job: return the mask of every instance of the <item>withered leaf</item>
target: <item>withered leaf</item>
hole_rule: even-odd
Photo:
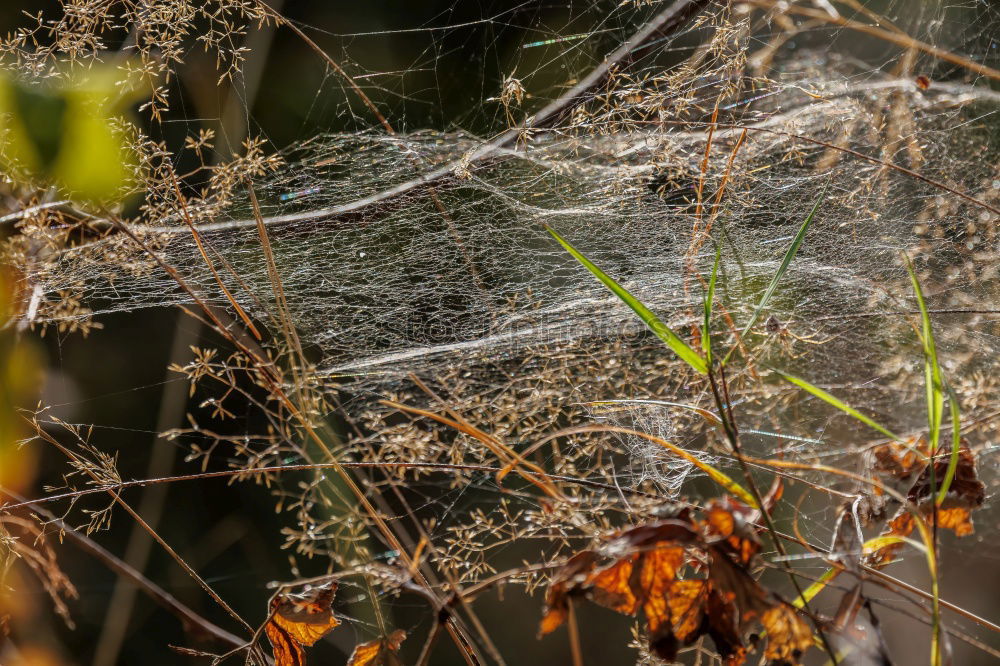
[[[588,590],[595,602],[624,614],[635,614],[641,606],[646,615],[650,630],[655,632],[660,625],[670,619],[665,597],[666,590],[685,561],[685,545],[697,538],[697,534],[690,524],[676,519],[671,519],[629,529],[614,538],[601,550],[610,556],[620,556],[618,560],[589,576],[585,582]]]
[[[713,589],[708,593],[706,611],[706,621],[703,621],[701,633],[707,633],[713,641],[717,650],[727,666],[739,666],[745,662],[747,650],[743,643],[740,629],[741,625],[736,607],[722,596],[718,591]],[[699,637],[695,634],[689,642],[695,641]]]
[[[386,637],[361,644],[355,647],[348,662],[348,666],[400,666],[401,664],[397,654],[402,642],[406,637],[406,632],[397,629]]]
[[[554,576],[547,590],[546,597],[546,604],[539,630],[539,637],[552,632],[566,621],[568,613],[568,595],[582,583],[594,568],[597,556],[591,551],[581,551],[572,557]]]
[[[978,479],[975,457],[964,440],[960,447],[957,467],[946,497],[938,510],[938,526],[953,530],[960,537],[974,532],[969,513],[983,504],[985,497],[985,485]],[[931,497],[932,490],[930,486],[930,465],[926,465],[908,493],[908,499],[922,508],[929,515],[934,498]],[[950,461],[948,456],[939,453],[934,462],[935,483],[940,484],[946,474]]]
[[[911,534],[915,526],[913,515],[903,506],[886,525],[881,536],[894,536],[905,537]],[[902,541],[885,545],[868,555],[865,560],[869,565],[877,567],[893,561],[898,553],[903,547]]]
[[[891,491],[905,493],[929,455],[929,451],[926,438],[913,436],[901,441],[892,441],[881,443],[867,449],[863,455],[865,474],[874,482],[871,487],[862,488],[864,502],[857,507],[858,516],[864,523],[885,518],[890,499]]]
[[[710,557],[709,580],[712,586],[709,598],[708,626],[704,629],[713,639],[720,654],[732,665],[742,664],[747,652],[741,640],[741,631],[756,619],[767,629],[768,641],[765,656],[794,662],[812,643],[812,633],[809,627],[792,607],[759,584],[732,554],[728,555],[718,545],[709,548]]]
[[[904,443],[894,441],[881,444],[872,449],[872,460],[870,464],[873,471],[884,477],[891,477],[902,480],[908,480],[917,470],[918,464],[922,458],[929,454],[926,438],[909,437]]]
[[[951,530],[958,536],[966,536],[974,532],[971,516],[971,512],[982,505],[985,499],[985,486],[977,476],[975,456],[963,440],[959,452],[959,458],[954,477],[943,502],[936,507],[937,490],[931,488],[931,468],[929,464],[925,466],[907,494],[907,499],[918,507],[925,518],[936,522],[938,527]],[[908,537],[915,529],[915,521],[906,507],[901,507],[883,531],[882,536]],[[894,543],[882,547],[868,557],[869,563],[876,566],[885,564],[893,560],[904,544]],[[938,486],[945,477],[951,456],[939,452],[934,461],[935,482]]]
[[[667,632],[662,628],[657,633],[651,633],[650,646],[655,654],[667,661],[675,660],[679,646],[692,644],[705,633],[712,638],[720,655],[730,664],[741,664],[746,652],[743,647],[735,608],[721,597],[708,580],[693,579],[675,581],[670,587],[668,598],[672,634],[667,641]]]
[[[719,503],[712,503],[705,512],[704,524],[708,535],[717,537],[723,539],[729,538],[735,532],[735,524],[736,518],[732,512],[726,510]]]
[[[702,621],[706,608],[707,599],[710,588],[706,580],[693,579],[676,581],[669,590],[668,602],[673,630],[677,640],[684,644],[691,642],[702,632]]]
[[[724,600],[735,607],[738,611],[737,619],[741,626],[757,618],[772,605],[769,593],[754,580],[739,562],[734,562],[728,554],[717,546],[712,546],[708,551],[710,556],[709,579],[715,592]]]
[[[612,538],[602,547],[602,553],[615,559],[609,564],[596,569],[596,552],[582,551],[573,556],[554,576],[546,594],[546,605],[539,631],[540,636],[551,632],[566,621],[568,610],[568,597],[573,594],[587,594],[598,604],[628,615],[635,614],[649,595],[649,590],[660,585],[660,580],[672,580],[683,562],[684,548],[673,542],[686,543],[698,536],[690,523],[674,518],[625,530]],[[657,617],[663,616],[664,612],[655,604],[649,608]]]
[[[651,651],[663,660],[674,661],[679,647],[691,644],[707,633],[728,666],[744,664],[747,652],[742,636],[751,621],[759,620],[770,633],[766,656],[792,661],[812,643],[812,632],[793,608],[759,585],[746,568],[761,546],[737,503],[715,503],[704,511],[704,518],[700,523],[686,516],[635,527],[617,534],[598,549],[579,552],[554,576],[546,596],[546,609],[540,633],[547,634],[566,620],[569,595],[584,594],[596,603],[630,616],[643,610]],[[688,561],[708,563],[708,578],[679,580],[677,575]],[[609,563],[599,568],[596,564],[597,554],[611,559]]]
[[[635,565],[639,558],[639,554],[631,554],[620,559],[609,565],[598,570],[586,579],[587,589],[596,603],[621,613],[630,615],[635,613],[638,609],[639,599],[633,586],[632,581]]]
[[[789,661],[797,660],[813,643],[812,632],[808,626],[791,606],[783,602],[778,602],[763,613],[760,621],[767,633],[767,646],[765,650],[765,656],[770,659]]]
[[[643,596],[643,610],[654,647],[667,632],[673,635],[671,616],[668,600],[670,587],[675,583],[676,573],[684,562],[685,552],[682,546],[663,546],[644,554],[639,590]]]
[[[760,550],[760,544],[753,529],[748,523],[743,514],[743,507],[731,502],[723,503],[715,501],[711,503],[705,511],[705,518],[702,524],[702,530],[708,542],[715,542],[720,540],[725,544],[720,547],[727,551],[738,562],[745,565],[750,563],[753,558]]]
[[[311,646],[332,629],[341,623],[334,615],[331,606],[338,584],[333,583],[296,595],[287,593],[276,596],[271,603],[271,618],[265,626],[265,632],[272,646],[276,666],[304,666],[305,662],[304,646]]]

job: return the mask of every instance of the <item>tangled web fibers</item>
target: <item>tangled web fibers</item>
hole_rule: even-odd
[[[542,128],[530,124],[532,98],[521,99],[522,85],[537,99],[555,99],[563,88],[537,88],[527,68],[482,106],[505,106],[496,134],[427,130],[391,133],[376,130],[318,135],[285,151],[252,180],[294,323],[314,362],[316,373],[360,426],[348,454],[393,459],[480,463],[486,455],[469,437],[444,434],[388,414],[376,398],[442,407],[409,379],[417,374],[453,409],[519,448],[563,425],[600,418],[660,434],[691,450],[705,450],[705,420],[684,408],[625,402],[615,410],[593,406],[602,401],[660,400],[711,409],[710,394],[612,296],[555,243],[544,226],[554,228],[679,332],[693,332],[701,313],[702,281],[721,250],[715,341],[721,351],[736,343],[732,333],[748,321],[795,234],[824,189],[828,194],[760,323],[748,335],[758,372],[730,377],[750,452],[780,448],[789,456],[855,467],[855,450],[870,438],[843,417],[784,385],[764,369],[773,365],[829,389],[899,432],[917,431],[923,422],[921,350],[913,328],[915,304],[901,256],[912,255],[932,310],[943,366],[972,424],[991,410],[986,396],[997,395],[998,316],[988,305],[1000,303],[998,215],[1000,208],[1000,95],[968,71],[825,22],[765,21],[761,12],[739,4],[732,10],[715,8],[680,32],[652,42],[613,70],[594,92]],[[27,278],[41,302],[36,323],[58,321],[61,311],[45,307],[70,292],[96,314],[189,302],[189,296],[121,234],[110,233],[25,266]],[[188,209],[232,294],[252,316],[265,321],[277,311],[246,186],[234,186],[223,202],[209,196]],[[667,460],[648,441],[567,437],[538,452],[560,474],[586,474],[622,488],[654,487],[669,496],[699,492],[689,481],[691,466]],[[152,192],[133,227],[206,301],[227,302],[168,190]],[[900,2],[901,27],[939,47],[981,57],[997,34],[998,16],[983,3],[967,8]],[[616,20],[587,28],[607,49],[589,62],[579,56],[582,37],[546,47],[580,77],[665,6],[659,3],[600,3]],[[945,44],[938,18],[978,27]],[[968,430],[981,449],[993,434],[990,420]],[[983,449],[983,476],[995,473],[995,456]],[[507,115],[522,129],[500,142]]]

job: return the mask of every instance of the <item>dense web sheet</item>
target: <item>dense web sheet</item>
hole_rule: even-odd
[[[763,381],[750,374],[733,377],[733,392],[750,454],[775,453],[861,471],[858,453],[875,438],[858,424],[767,373],[773,366],[827,388],[901,434],[915,433],[925,426],[918,320],[902,254],[913,256],[933,317],[943,367],[956,393],[991,496],[997,473],[994,421],[1000,305],[997,223],[1000,212],[1000,94],[988,73],[932,56],[928,48],[955,53],[987,68],[1000,63],[1000,17],[991,3],[969,2],[826,3],[753,3],[711,8],[697,21],[642,42],[594,88],[541,125],[531,115],[584,77],[670,4],[657,2],[591,2],[556,29],[524,9],[457,26],[417,29],[434,45],[413,68],[433,70],[463,43],[479,45],[504,64],[501,84],[481,82],[478,103],[446,130],[414,129],[412,119],[391,134],[380,127],[309,137],[261,169],[253,183],[294,323],[323,382],[359,427],[344,451],[357,459],[489,464],[490,455],[470,437],[436,431],[378,405],[381,397],[441,410],[445,404],[520,449],[562,425],[598,422],[634,428],[675,442],[723,469],[738,469],[722,450],[706,449],[705,419],[683,405],[712,409],[711,395],[641,325],[634,316],[561,248],[544,227],[554,228],[679,332],[692,334],[700,321],[704,277],[721,249],[716,345],[726,351],[751,315],[810,209],[827,192],[803,244],[748,341]],[[190,301],[132,242],[97,220],[95,237],[25,267],[35,325],[84,315],[59,309],[61,294],[70,293],[95,315]],[[536,454],[553,474],[581,475],[607,485],[579,496],[581,508],[617,504],[627,490],[653,490],[665,498],[713,493],[685,463],[642,438],[578,436],[551,443]],[[187,211],[223,282],[246,311],[262,322],[278,316],[256,219],[242,185],[192,203]],[[531,520],[511,518],[509,505],[485,509],[464,504],[465,482],[491,488],[480,472],[470,471],[428,488],[416,502],[440,519],[430,536],[454,531],[449,561],[466,562],[458,577],[470,581],[497,567],[463,545],[482,538],[500,547],[514,536],[477,533],[485,520],[560,539],[557,517],[530,507]],[[228,302],[169,192],[157,192],[132,228],[202,297],[221,306]],[[406,98],[405,74],[359,75],[366,86]],[[832,509],[819,507],[805,530],[819,542],[829,543]],[[881,37],[853,29],[842,21],[873,24],[867,10],[885,18]],[[345,63],[356,40],[380,39],[379,34],[345,36]],[[995,520],[976,524],[981,539],[996,538]],[[364,112],[345,83],[345,113]],[[416,386],[410,375],[421,377],[441,401]],[[575,525],[586,536],[600,527]]]
[[[554,243],[543,225],[554,227],[677,329],[693,324],[702,290],[691,269],[706,274],[716,245],[722,248],[721,301],[736,322],[746,321],[799,226],[825,186],[828,198],[769,310],[773,330],[758,329],[785,350],[771,359],[787,369],[808,368],[817,384],[865,384],[858,398],[905,429],[922,408],[904,377],[921,362],[906,312],[913,309],[899,252],[916,254],[933,309],[988,310],[996,295],[994,228],[1000,196],[995,116],[1000,97],[983,82],[916,53],[901,62],[878,41],[813,21],[782,33],[743,8],[642,45],[631,59],[548,129],[528,129],[505,142],[458,132],[420,131],[390,135],[381,130],[314,137],[282,155],[284,164],[254,184],[296,325],[325,376],[352,375],[349,391],[388,386],[410,373],[521,362],[555,345],[582,360],[565,364],[572,374],[594,350],[616,344],[622,365],[648,341],[625,308]],[[65,251],[31,278],[43,302],[61,291],[82,288],[85,304],[100,312],[187,302],[171,277],[148,265],[127,239],[115,234]],[[236,189],[227,208],[212,200],[188,209],[232,293],[253,316],[267,318],[274,305],[257,228],[245,194]],[[545,45],[525,34],[514,73],[534,64],[539,79],[553,61],[584,74],[600,60],[601,46],[618,44],[668,5],[616,7],[597,25],[571,32],[608,8],[591,7]],[[153,200],[148,210],[164,216],[137,224],[198,292],[222,305],[224,298],[177,210]],[[940,344],[957,377],[988,366],[997,347],[995,313],[967,313],[943,317]],[[919,12],[901,11],[895,20],[917,29],[932,15],[960,23],[979,13],[979,33],[957,36],[959,46],[984,46],[993,23],[986,7],[940,8],[922,2]],[[652,396],[650,386],[636,385],[590,396],[568,391],[566,401]],[[503,107],[515,123],[527,113],[503,90],[480,104],[487,115]],[[137,263],[104,261],[106,254],[132,251]],[[923,38],[954,34],[940,26]],[[532,86],[531,74],[507,86]],[[558,97],[558,89],[534,93]]]

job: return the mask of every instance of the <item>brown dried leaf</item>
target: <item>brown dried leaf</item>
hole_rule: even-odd
[[[732,605],[738,612],[737,617],[741,627],[762,615],[773,603],[769,593],[754,580],[740,563],[735,562],[723,551],[717,547],[711,547],[709,551],[710,557],[709,579],[715,592],[728,604]]]
[[[598,604],[624,614],[631,615],[638,611],[639,599],[632,585],[632,577],[639,554],[632,554],[598,570],[587,579],[588,590],[593,600]]]
[[[768,640],[765,654],[767,658],[789,661],[796,661],[813,643],[812,631],[793,608],[783,602],[779,602],[764,612],[760,620],[766,631]]]
[[[948,492],[940,506],[935,506],[937,490],[932,498],[930,483],[930,464],[925,466],[907,494],[907,499],[918,506],[922,515],[929,520],[936,520],[938,527],[954,531],[957,536],[966,536],[974,532],[971,516],[971,512],[982,505],[985,499],[985,486],[977,476],[975,456],[964,441],[959,451],[959,459],[955,474]],[[883,531],[882,536],[909,537],[915,526],[915,520],[906,507],[901,507]],[[875,567],[893,561],[904,543],[899,542],[884,546],[870,555],[867,561]],[[947,472],[950,456],[939,453],[934,462],[935,481],[939,485]]]
[[[546,603],[539,631],[539,637],[552,632],[566,621],[568,614],[568,595],[577,588],[594,568],[596,556],[592,551],[581,551],[572,557],[553,577],[546,594]]]
[[[718,591],[713,589],[708,595],[706,610],[708,622],[703,624],[702,632],[707,633],[712,639],[719,654],[724,660],[725,666],[740,666],[745,662],[747,651],[741,636],[741,625],[736,607],[725,599]]]
[[[970,534],[974,531],[971,521],[970,514],[972,510],[982,505],[985,499],[985,485],[978,479],[975,457],[966,443],[962,442],[959,452],[959,458],[955,474],[944,501],[938,509],[938,526],[954,530],[959,537]],[[918,505],[926,514],[930,516],[932,501],[930,483],[930,466],[926,465],[907,495],[910,501]],[[949,456],[940,454],[935,458],[934,469],[936,482],[940,484],[946,473],[949,463]]]
[[[326,586],[317,588],[300,595],[280,594],[271,601],[271,618],[265,626],[265,632],[272,645],[276,666],[302,666],[306,663],[303,646],[310,646],[335,627],[341,623],[333,614],[331,604],[338,585],[334,582]]]
[[[346,666],[400,666],[401,664],[397,654],[402,642],[406,637],[406,633],[401,630],[396,630],[387,637],[364,643],[356,646]]]
[[[687,516],[659,521],[620,532],[597,551],[611,559],[610,563],[595,569],[595,551],[581,551],[554,576],[546,596],[546,607],[540,634],[548,633],[566,621],[569,595],[586,594],[594,602],[624,614],[635,615],[641,609],[645,617],[651,652],[665,660],[674,661],[679,647],[692,644],[707,633],[728,666],[739,666],[745,662],[747,651],[742,635],[752,621],[759,620],[772,636],[767,648],[767,657],[794,661],[812,642],[812,633],[793,608],[759,585],[746,569],[761,547],[746,518],[750,510],[731,502],[711,504],[699,523]],[[691,550],[699,561],[708,561],[708,579],[676,580]]]
[[[925,438],[909,437],[905,443],[895,442],[889,442],[879,445],[873,449],[872,470],[882,476],[887,476],[902,480],[906,480],[914,474],[921,459],[919,454],[928,455],[928,444]]]

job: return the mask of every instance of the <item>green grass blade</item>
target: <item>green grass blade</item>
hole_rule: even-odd
[[[922,291],[912,261],[908,255],[904,255],[907,269],[918,304],[921,316],[921,339],[925,361],[924,367],[928,425],[929,449],[932,456],[937,451],[943,415],[944,403],[944,387],[930,318]]]
[[[791,603],[795,608],[803,608],[831,581],[837,577],[840,573],[842,569],[834,568],[828,568],[820,577],[801,593],[802,594]]]
[[[750,329],[756,324],[776,289],[782,277],[795,256],[805,237],[809,227],[820,207],[825,199],[829,185],[828,181],[808,216],[802,224],[785,254],[781,263],[761,299],[758,303],[750,319],[740,334],[741,337],[745,336]]]
[[[959,460],[959,455],[961,443],[961,427],[959,406],[956,398],[953,392],[949,390],[948,394],[950,413],[952,424],[952,448],[948,467],[942,480],[939,492],[935,502],[939,507],[944,500],[954,478]]]
[[[773,370],[785,380],[802,388],[816,397],[822,400],[893,440],[902,442],[903,439],[869,417],[843,402],[831,394],[819,388],[800,378],[779,371]]]
[[[708,366],[704,358],[700,356],[683,340],[668,327],[651,311],[629,292],[607,275],[554,230],[550,227],[545,226],[549,233],[576,259],[637,314],[652,332],[659,338],[676,354],[696,371],[702,374],[708,374]]]
[[[717,247],[712,271],[707,291],[704,297],[704,318],[702,328],[702,335],[701,342],[707,365],[711,368],[712,362],[711,335],[711,323],[717,277],[721,254],[721,248]]]

